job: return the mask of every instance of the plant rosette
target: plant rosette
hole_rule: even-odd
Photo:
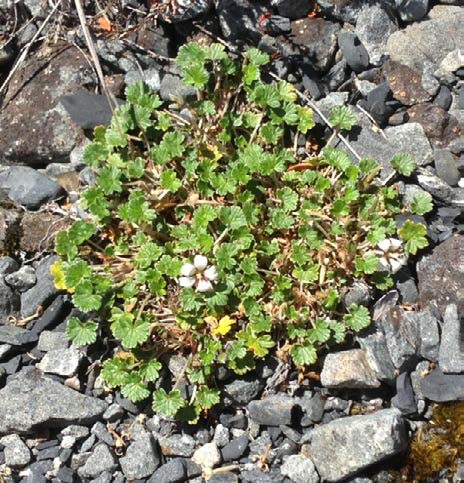
[[[86,147],[83,159],[96,174],[96,183],[82,193],[81,204],[90,219],[76,221],[70,229],[56,235],[56,250],[62,259],[51,268],[58,288],[68,291],[81,314],[68,320],[67,333],[76,345],[93,344],[108,336],[114,341],[115,355],[104,362],[101,375],[109,388],[120,387],[124,396],[135,402],[152,396],[154,410],[167,416],[194,420],[221,400],[215,377],[218,364],[242,375],[254,368],[256,360],[272,354],[301,368],[316,363],[319,352],[344,341],[347,334],[365,329],[370,323],[369,309],[360,305],[345,306],[340,294],[360,279],[376,290],[387,290],[393,283],[391,273],[427,244],[425,226],[408,221],[398,231],[394,218],[402,210],[396,189],[373,182],[381,167],[369,158],[355,163],[346,153],[328,145],[315,155],[306,142],[315,123],[311,109],[299,104],[295,87],[284,81],[264,83],[260,77],[269,67],[269,55],[252,48],[241,58],[229,56],[222,45],[187,44],[180,49],[176,60],[186,84],[196,89],[197,99],[167,108],[146,84],[140,82],[126,88],[127,102],[115,110],[110,126],[95,128],[93,143]],[[356,118],[345,106],[330,114],[331,123],[340,131],[350,130]],[[171,355],[183,355],[186,366],[172,380],[166,370]],[[410,174],[412,161],[393,162],[403,170],[401,177]],[[429,210],[429,199],[417,199],[414,206],[422,212]]]

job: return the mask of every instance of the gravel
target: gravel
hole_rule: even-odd
[[[247,406],[249,415],[252,420],[261,425],[272,426],[278,426],[284,424],[291,424],[295,415],[296,411],[298,407],[295,399],[284,395],[275,395],[264,399],[251,401]]]

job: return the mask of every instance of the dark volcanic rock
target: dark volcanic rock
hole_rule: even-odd
[[[447,110],[450,108],[452,101],[452,97],[450,89],[446,86],[441,86],[433,102],[438,106],[443,108],[443,109]]]
[[[0,343],[5,344],[16,346],[26,345],[37,341],[38,337],[37,335],[26,329],[20,327],[9,325],[0,325]]]
[[[265,11],[263,7],[254,2],[247,0],[215,0],[216,11],[218,15],[221,29],[225,38],[232,42],[248,43],[251,41],[258,41],[262,35],[259,29],[259,20],[261,16]]]
[[[411,22],[419,20],[423,18],[427,14],[429,6],[429,0],[395,0],[397,11],[401,19],[406,22]]]
[[[459,400],[464,400],[464,375],[450,374],[444,374],[438,366],[432,372],[421,379],[419,383],[421,394],[428,399],[435,402],[449,402]]]
[[[187,473],[186,468],[184,462],[181,458],[175,458],[166,463],[159,468],[155,471],[147,482],[148,483],[180,483],[186,480]]]
[[[395,61],[389,60],[382,67],[383,73],[393,93],[393,97],[403,104],[408,106],[428,101],[431,97],[429,93],[423,89],[421,75],[416,71],[407,66]]]
[[[454,235],[436,247],[431,254],[423,257],[418,263],[417,270],[419,285],[419,303],[423,309],[436,306],[442,315],[447,305],[452,304],[456,304],[458,308],[458,313],[464,313],[464,235]]]
[[[0,189],[6,190],[10,199],[19,204],[31,209],[37,209],[43,204],[51,200],[58,198],[62,192],[61,187],[57,181],[53,180],[31,168],[26,166],[12,166],[0,171]]]
[[[54,381],[43,376],[40,371],[34,368],[30,368],[21,372],[10,381],[0,392],[0,434],[16,432],[21,434],[33,432],[40,427],[65,427],[71,424],[87,424],[92,422],[105,412],[107,404],[103,401],[85,396]]]
[[[302,18],[308,15],[309,12],[313,9],[315,5],[315,1],[311,0],[271,0],[271,5],[276,8],[279,14],[292,20]]]
[[[37,51],[34,56],[30,56],[23,68],[18,71],[9,84],[9,88],[5,97],[0,118],[0,150],[4,161],[12,164],[23,163],[34,165],[55,162],[68,162],[70,151],[83,140],[83,134],[77,130],[69,117],[59,103],[59,97],[82,89],[86,85],[95,85],[94,71],[84,56],[77,48],[64,45]]]
[[[398,376],[396,380],[396,395],[392,399],[392,405],[400,410],[402,414],[406,416],[414,414],[417,412],[417,406],[413,389],[411,381],[409,374],[405,372]]]

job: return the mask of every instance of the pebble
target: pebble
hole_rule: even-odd
[[[408,373],[404,372],[397,377],[396,382],[396,395],[392,399],[392,406],[400,410],[404,416],[410,416],[416,414],[418,410],[412,385],[410,377]]]
[[[65,349],[54,349],[47,352],[41,361],[37,366],[40,369],[44,372],[69,377],[76,373],[82,359],[83,355],[78,349],[73,346]]]
[[[97,437],[99,441],[103,442],[109,446],[111,446],[110,447],[114,445],[114,438],[103,423],[99,421],[98,421],[92,426],[91,430],[91,434],[95,435]]]
[[[358,73],[367,69],[369,65],[369,55],[366,49],[357,36],[357,35],[352,32],[342,30],[338,35],[338,44],[348,65],[354,72]]]
[[[446,183],[451,186],[456,186],[461,178],[460,173],[458,169],[458,165],[455,156],[447,149],[434,149],[434,163],[437,175]]]
[[[264,381],[252,376],[250,376],[243,378],[238,378],[224,386],[224,404],[246,404],[256,398],[259,393],[264,387]]]
[[[445,309],[443,317],[442,332],[438,359],[440,367],[444,374],[453,373],[464,373],[464,351],[462,347],[462,334],[463,326],[457,308],[456,304],[450,304]]]
[[[221,462],[221,454],[217,446],[213,441],[204,445],[197,449],[192,456],[192,460],[196,463],[205,471],[211,470],[213,468]]]
[[[436,366],[428,375],[420,376],[419,382],[420,394],[427,399],[436,402],[447,402],[464,400],[464,374],[444,374],[440,368]]]
[[[156,448],[154,439],[150,433],[146,432],[138,435],[136,439],[129,446],[124,457],[120,458],[119,462],[126,479],[131,480],[145,478],[153,474],[160,464],[160,456]]]
[[[186,468],[184,462],[181,458],[176,458],[171,460],[159,467],[147,481],[147,483],[180,483],[186,480],[187,474]]]
[[[248,405],[248,411],[251,419],[252,419],[259,424],[269,426],[278,426],[284,424],[292,424],[297,408],[297,404],[294,398],[284,395],[280,395],[271,396],[264,399],[251,401]]]
[[[36,276],[35,271],[32,266],[27,266],[27,265],[22,267],[17,271],[9,274],[5,276],[5,282],[11,287],[19,292],[23,292],[29,289],[36,284]]]
[[[406,22],[412,22],[417,21],[425,17],[428,11],[429,7],[429,0],[395,0],[397,11],[401,19]]]
[[[222,459],[224,462],[237,461],[243,456],[249,445],[249,439],[246,433],[233,440],[228,443],[221,449]]]
[[[22,440],[19,435],[15,434],[10,434],[12,435],[5,436],[0,439],[0,444],[4,446],[5,462],[6,465],[13,468],[18,468],[26,466],[31,460],[31,454],[30,450]]]
[[[177,456],[190,457],[193,455],[196,444],[195,439],[191,436],[187,434],[175,434],[168,437],[160,437],[159,442],[163,455],[168,456]]]
[[[102,418],[106,421],[110,422],[114,422],[120,419],[124,416],[124,410],[119,404],[113,403],[108,408],[104,413]]]
[[[433,102],[433,103],[446,110],[450,108],[452,101],[452,97],[450,89],[446,86],[442,85],[439,90]]]
[[[307,16],[310,11],[314,8],[314,2],[306,0],[271,0],[271,5],[276,8],[280,16],[286,17],[293,20]]]
[[[104,443],[99,443],[92,451],[84,465],[78,469],[79,475],[84,478],[94,478],[106,471],[112,472],[117,469],[117,463],[114,455]]]
[[[281,467],[281,473],[290,478],[293,483],[319,483],[319,477],[314,464],[310,458],[300,454],[301,455],[292,455],[287,457]]]
[[[223,425],[220,423],[218,423],[214,430],[214,433],[213,440],[217,445],[220,448],[224,447],[230,440],[230,434],[228,428]]]

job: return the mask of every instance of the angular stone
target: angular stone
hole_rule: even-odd
[[[31,454],[30,450],[27,446],[17,434],[10,434],[12,435],[5,436],[0,439],[0,444],[5,446],[4,452],[5,456],[5,464],[12,468],[18,468],[23,467],[28,464],[31,460]]]
[[[37,366],[39,369],[46,373],[50,373],[59,375],[69,377],[75,374],[84,355],[76,348],[73,345],[72,347],[61,349],[54,349],[47,352],[41,361]]]
[[[409,374],[405,372],[398,376],[396,380],[396,395],[392,399],[392,405],[400,410],[403,415],[408,416],[417,413],[417,406],[414,393]]]
[[[14,346],[20,346],[30,344],[37,341],[38,337],[37,335],[26,329],[19,327],[11,325],[0,325],[0,343],[4,344],[8,344]]]
[[[291,19],[295,19],[302,18],[308,15],[314,7],[315,2],[312,0],[271,0],[271,5],[277,8],[278,14]]]
[[[1,201],[4,197],[0,190],[0,252],[12,255],[14,256],[19,244],[20,234],[20,227],[19,225],[22,214],[11,201]],[[7,191],[3,194],[7,197]],[[2,259],[7,258],[11,258],[9,257],[2,257]],[[11,272],[3,272],[7,274]]]
[[[65,427],[70,424],[87,424],[92,422],[102,415],[107,406],[106,402],[97,399],[85,396],[54,381],[43,376],[40,371],[34,368],[28,368],[19,373],[0,391],[0,434],[15,432],[22,434],[32,432],[41,427]]]
[[[392,145],[396,143],[397,148],[397,152],[405,152],[411,155],[418,166],[423,166],[431,163],[433,156],[433,152],[429,141],[424,130],[420,124],[411,122],[403,125],[385,128],[385,134]]]
[[[187,434],[174,434],[168,437],[160,437],[159,442],[162,452],[164,456],[176,456],[191,457],[194,452],[195,447],[196,443],[195,439],[191,436]]]
[[[379,4],[367,4],[359,13],[357,18],[355,31],[368,52],[371,64],[375,65],[379,65],[383,56],[386,54],[386,49],[387,41],[392,34],[399,29],[394,18],[390,13]]]
[[[461,178],[460,173],[458,168],[458,164],[457,160],[453,154],[447,149],[436,149],[434,152],[434,162],[437,175],[446,183],[451,186],[456,186]]]
[[[447,306],[444,312],[442,328],[442,334],[439,352],[439,365],[444,374],[455,373],[464,373],[464,348],[463,344],[464,338],[464,319],[458,313],[456,305],[452,304]]]
[[[419,20],[423,18],[427,14],[429,6],[429,0],[397,0],[395,1],[398,13],[401,19],[406,22],[411,22]]]
[[[438,366],[434,370],[420,380],[419,384],[421,396],[435,402],[448,402],[464,400],[464,374],[444,374]]]
[[[444,181],[437,176],[423,172],[423,174],[417,174],[417,180],[419,184],[425,191],[429,192],[432,196],[445,203],[449,203],[452,197],[452,188]]]
[[[237,378],[224,386],[224,402],[227,404],[246,404],[255,398],[264,387],[264,382],[255,376],[252,375],[241,378]]]
[[[438,320],[428,311],[422,311],[418,312],[410,312],[409,317],[417,320],[419,327],[420,344],[419,347],[419,354],[424,358],[434,362],[438,360],[438,354],[440,341],[440,337]]]
[[[369,55],[365,47],[354,33],[347,31],[341,31],[338,35],[338,44],[349,67],[356,73],[366,70],[369,65]]]
[[[70,340],[64,332],[56,332],[45,330],[40,335],[37,347],[38,351],[46,352],[58,349],[67,349],[70,344]]]
[[[395,61],[389,60],[382,67],[383,73],[393,93],[394,98],[401,102],[403,104],[409,106],[430,100],[431,96],[422,86],[422,79],[420,74],[416,71],[407,66]]]
[[[185,481],[187,474],[186,468],[184,462],[181,458],[176,458],[171,460],[164,464],[156,470],[147,482],[148,483],[180,483]]]
[[[69,162],[69,152],[82,141],[83,135],[75,126],[59,102],[60,97],[83,89],[84,85],[95,85],[95,75],[85,56],[76,48],[68,45],[56,45],[51,49],[47,46],[37,51],[34,56],[30,56],[23,67],[15,75],[10,82],[0,117],[0,152],[7,163],[23,163],[34,165],[55,162]]]
[[[223,34],[226,39],[233,43],[243,43],[244,39],[259,41],[262,35],[259,29],[259,20],[261,16],[265,11],[262,6],[248,0],[214,0],[215,5],[221,28]]]
[[[197,464],[205,471],[210,470],[216,466],[221,462],[221,455],[219,450],[214,442],[210,442],[212,443],[207,443],[196,450],[192,456],[192,460]]]
[[[240,459],[247,449],[249,445],[249,440],[247,434],[244,434],[226,444],[221,450],[222,459],[224,462],[237,461]]]
[[[291,425],[297,409],[297,401],[293,398],[283,395],[275,395],[264,399],[251,401],[248,405],[248,412],[251,419],[261,425],[272,426],[287,425]]]
[[[376,378],[382,381],[392,381],[395,376],[395,367],[391,359],[384,334],[379,331],[377,331],[371,334],[357,337],[357,341],[363,350],[368,364],[371,367],[375,374]]]
[[[26,265],[17,271],[5,276],[5,281],[9,286],[18,291],[23,292],[29,289],[36,284],[36,279],[35,270],[30,266]]]
[[[311,442],[311,455],[319,474],[324,481],[335,482],[355,474],[359,471],[403,451],[407,445],[407,435],[400,411],[396,409],[384,409],[372,414],[347,417],[336,420],[326,424],[315,427]]]
[[[326,356],[321,374],[321,384],[326,387],[335,388],[375,388],[380,386],[380,382],[377,379],[374,370],[369,366],[365,351],[358,349],[331,353]]]
[[[78,471],[79,475],[84,478],[94,478],[106,471],[113,472],[118,466],[115,457],[108,447],[103,443],[101,443],[96,446],[83,466]]]
[[[281,467],[281,473],[291,479],[292,482],[297,483],[319,483],[319,476],[311,459],[301,454],[298,455],[292,455],[286,458]]]
[[[417,271],[419,286],[419,302],[421,309],[432,308],[437,308],[442,315],[447,305],[456,304],[458,308],[458,313],[464,313],[464,235],[454,235],[446,240],[436,247],[430,255],[425,256],[418,262]]]
[[[129,446],[124,457],[119,460],[123,472],[127,479],[130,480],[145,478],[153,474],[159,465],[160,463],[160,456],[156,447],[155,442],[151,434],[146,432],[139,434],[135,440]]]

